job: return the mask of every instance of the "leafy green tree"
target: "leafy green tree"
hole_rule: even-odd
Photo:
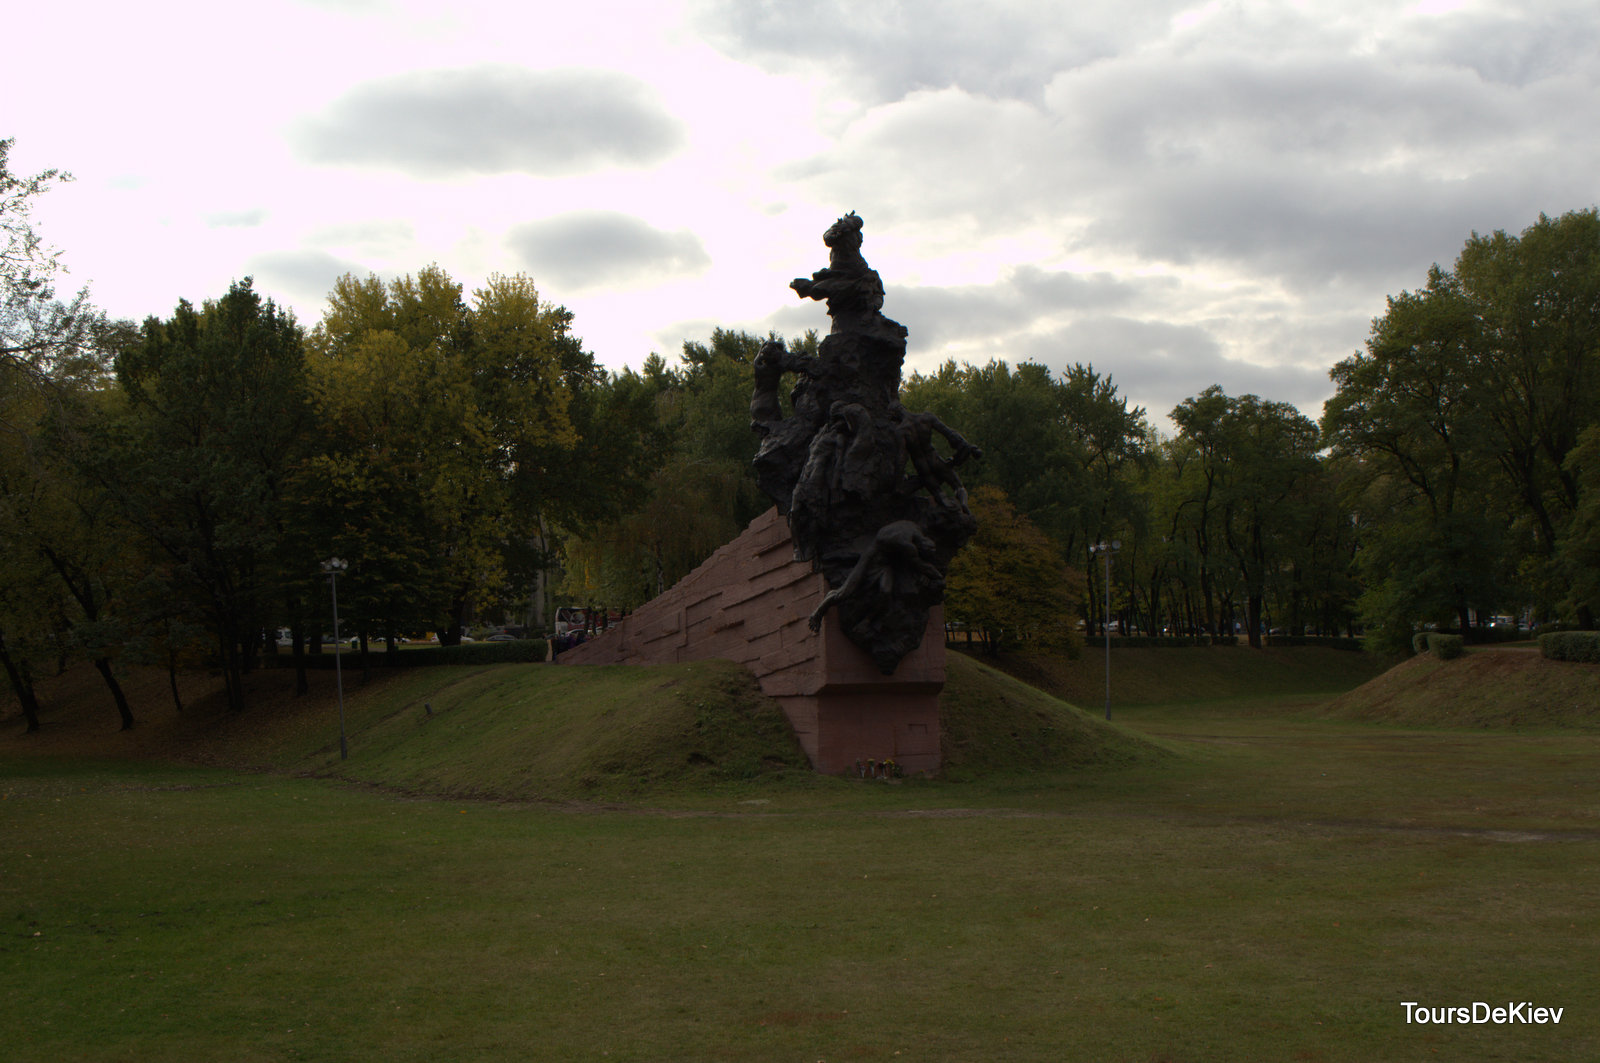
[[[303,333],[290,315],[256,292],[248,278],[231,286],[228,294],[197,309],[184,300],[165,322],[151,317],[115,358],[116,379],[127,397],[127,414],[111,424],[87,460],[100,486],[119,502],[123,519],[133,526],[152,558],[152,568],[165,572],[173,600],[212,633],[231,709],[243,709],[242,675],[253,665],[277,594],[271,580],[283,531],[284,480],[298,457],[307,424]]]
[[[1548,613],[1564,595],[1572,577],[1563,544],[1577,514],[1584,509],[1582,463],[1567,461],[1586,428],[1600,421],[1600,214],[1591,209],[1553,219],[1543,216],[1519,236],[1472,234],[1450,272],[1433,266],[1424,289],[1394,297],[1374,326],[1367,348],[1333,369],[1337,392],[1324,413],[1324,438],[1344,463],[1349,501],[1362,513],[1361,565],[1367,584],[1364,612],[1381,637],[1400,646],[1416,622],[1450,614],[1468,631],[1470,618],[1531,599]],[[1570,599],[1579,623],[1593,623],[1592,608]]]
[[[135,718],[112,665],[137,634],[125,610],[127,592],[139,578],[140,560],[132,546],[128,528],[107,492],[83,477],[62,451],[76,441],[75,433],[57,426],[46,435],[43,431],[20,439],[6,438],[0,448],[11,452],[0,459],[0,489],[6,500],[0,511],[7,556],[23,567],[42,569],[50,577],[44,587],[24,577],[24,584],[34,584],[33,612],[57,618],[59,627],[51,634],[58,651],[80,654],[92,662],[111,696],[124,730],[131,728]],[[53,597],[58,604],[46,614],[40,605]],[[71,405],[81,406],[87,396],[70,396]],[[58,402],[55,422],[63,415]]]
[[[1566,591],[1558,603],[1563,612],[1579,622],[1600,612],[1600,423],[1586,429],[1568,455],[1564,467],[1578,488],[1578,504],[1563,541],[1558,559],[1565,578]]]
[[[978,631],[989,654],[998,654],[1004,646],[1022,643],[1066,650],[1075,655],[1079,645],[1075,621],[1083,588],[1083,578],[1066,565],[1051,540],[1012,507],[999,488],[985,484],[969,492],[969,506],[978,521],[978,531],[950,564],[946,585],[946,618]]]
[[[603,509],[600,470],[588,463],[601,449],[594,437],[608,411],[594,394],[597,382],[593,361],[570,330],[571,312],[545,302],[527,276],[494,276],[466,302],[461,286],[435,265],[390,283],[347,276],[337,282],[326,314],[311,335],[313,395],[325,436],[317,454],[297,474],[297,493],[307,514],[302,526],[332,553],[350,560],[349,599],[356,622],[388,632],[424,624],[438,629],[441,641],[455,642],[470,611],[512,597],[511,583],[526,587],[548,563],[547,522]]]
[[[82,652],[93,660],[115,702],[125,729],[134,721],[110,662],[129,635],[112,605],[115,584],[132,572],[117,530],[108,526],[104,495],[82,479],[67,453],[82,446],[81,429],[105,380],[105,346],[120,330],[89,304],[85,289],[64,304],[55,297],[61,254],[46,247],[31,224],[31,202],[53,184],[71,178],[54,170],[26,178],[11,174],[8,163],[12,140],[0,141],[0,496],[0,540],[6,560],[0,570],[0,655],[33,729],[37,729],[37,701],[31,690],[30,658],[48,649],[60,662],[71,652]]]
[[[56,588],[46,560],[39,554],[26,513],[25,497],[30,473],[25,437],[16,431],[0,431],[0,662],[25,718],[28,733],[40,730],[40,706],[33,684],[35,666],[56,651],[59,633],[48,620],[47,604]],[[0,392],[0,402],[12,425],[18,421],[14,392]]]
[[[1484,236],[1474,233],[1457,259],[1454,272],[1479,324],[1472,376],[1472,400],[1490,425],[1489,444],[1507,487],[1528,521],[1532,539],[1527,570],[1536,593],[1547,601],[1560,595],[1561,567],[1555,560],[1567,525],[1580,505],[1580,483],[1565,461],[1585,429],[1600,420],[1600,212],[1593,208],[1552,218],[1543,215],[1517,238],[1500,231]]]
[[[1073,433],[1062,388],[1043,364],[1023,363],[1014,369],[1000,360],[980,367],[949,361],[930,377],[914,373],[902,387],[902,401],[909,409],[930,410],[985,452],[981,461],[962,466],[961,477],[969,486],[990,485],[999,488],[1014,507],[1055,541],[1064,556],[1073,556],[1086,547],[1087,528],[1099,524],[1101,507],[1089,480],[1088,457]]]
[[[610,382],[616,404],[636,412],[647,398],[654,410],[654,428],[629,433],[651,451],[649,460],[634,461],[630,467],[645,472],[642,495],[624,512],[581,528],[567,542],[568,565],[562,593],[579,603],[601,602],[629,609],[650,599],[683,577],[772,505],[759,489],[751,462],[759,442],[750,427],[749,404],[754,385],[754,360],[765,339],[743,332],[715,329],[708,343],[685,341],[676,368],[654,354],[646,361],[643,374],[621,374]],[[798,353],[814,355],[819,338],[812,332],[789,345]]]
[[[949,362],[929,377],[915,373],[904,385],[902,400],[910,409],[930,409],[984,451],[983,460],[963,467],[960,474],[969,485],[992,485],[1002,490],[1013,505],[1055,542],[1063,557],[1075,559],[1091,589],[1102,578],[1089,546],[1142,524],[1141,495],[1136,481],[1146,459],[1150,433],[1143,408],[1130,408],[1109,376],[1102,376],[1091,367],[1075,363],[1056,378],[1046,366],[1025,361],[1014,369],[1001,360],[979,367]],[[1104,595],[1085,594],[1085,618],[1093,621]]]
[[[62,270],[59,252],[48,247],[32,226],[32,201],[56,183],[72,180],[57,169],[26,177],[12,173],[8,162],[14,139],[0,140],[0,367],[5,371],[4,385],[9,388],[50,386],[56,380],[82,375],[83,363],[97,364],[99,350],[112,326],[88,301],[87,290],[81,290],[65,303],[56,298],[56,278]]]
[[[1492,606],[1504,592],[1498,581],[1504,547],[1503,522],[1492,512],[1482,486],[1493,470],[1482,447],[1488,425],[1473,395],[1480,327],[1470,300],[1455,278],[1435,266],[1424,289],[1390,298],[1387,313],[1375,321],[1366,349],[1337,364],[1330,374],[1339,389],[1325,407],[1321,433],[1345,472],[1346,501],[1367,516],[1359,562],[1366,590],[1361,610],[1375,645],[1393,651],[1407,650],[1413,628],[1421,621],[1455,617],[1466,631],[1472,607]]]
[[[1176,407],[1171,415],[1183,435],[1196,446],[1203,492],[1199,507],[1208,545],[1219,534],[1226,559],[1235,567],[1243,592],[1248,640],[1252,647],[1261,647],[1263,610],[1269,587],[1296,536],[1303,533],[1303,512],[1295,500],[1319,474],[1317,426],[1288,404],[1263,400],[1253,394],[1232,398],[1215,385]]]

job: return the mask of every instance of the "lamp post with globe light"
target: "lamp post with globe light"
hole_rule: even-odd
[[[1104,557],[1105,567],[1105,608],[1103,616],[1103,625],[1105,645],[1105,717],[1108,722],[1111,718],[1110,683],[1111,668],[1110,661],[1110,592],[1111,588],[1110,567],[1112,554],[1120,549],[1120,539],[1100,542],[1091,546],[1091,552],[1100,554]]]
[[[335,557],[321,563],[321,569],[329,576],[332,593],[336,682],[339,712],[339,738],[341,759],[347,759],[348,753],[345,730],[345,722],[342,692],[342,646],[340,640],[337,595],[337,576],[348,568],[348,561]]]

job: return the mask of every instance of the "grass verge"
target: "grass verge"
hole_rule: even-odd
[[[7,758],[0,799],[0,989],[9,1005],[9,1060],[736,1060],[1162,1061],[1431,1059],[1572,1060],[1600,1053],[1592,943],[1600,929],[1600,838],[1591,788],[1567,789],[1595,767],[1595,739],[1460,737],[1474,756],[1419,741],[1376,759],[1328,751],[1348,729],[1308,723],[1274,736],[1259,714],[1253,743],[1203,744],[1167,770],[1089,771],[1006,782],[894,787],[840,783],[827,808],[786,790],[691,812],[571,811],[520,803],[409,799],[320,780],[171,766]],[[1566,1009],[1560,1026],[1421,1027],[1404,1023],[1402,1000],[1441,1006],[1524,999]],[[1434,801],[1354,818],[1344,791],[1315,781],[1334,762],[1364,773],[1368,787],[1427,765]],[[1543,785],[1567,803],[1533,830],[1508,831],[1503,808]],[[961,806],[905,800],[954,790]],[[1548,772],[1561,742],[1568,769]]]

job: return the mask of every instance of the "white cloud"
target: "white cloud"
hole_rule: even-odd
[[[247,261],[245,273],[256,278],[256,289],[267,294],[286,293],[290,304],[322,306],[338,278],[348,273],[365,278],[371,271],[357,263],[317,250],[286,250],[268,252],[254,256]],[[302,324],[313,325],[315,320],[303,320]]]
[[[592,69],[534,70],[508,65],[487,65],[463,69],[418,71],[386,77],[357,86],[333,102],[318,116],[299,123],[292,136],[309,162],[389,167],[426,178],[518,172],[544,176],[565,176],[613,166],[647,166],[668,157],[683,142],[681,123],[662,108],[647,85],[627,75]]]
[[[581,291],[599,286],[622,287],[646,286],[702,272],[711,262],[700,240],[689,231],[667,232],[653,227],[636,217],[616,212],[582,211],[518,225],[510,230],[507,241],[523,265],[548,287]]]

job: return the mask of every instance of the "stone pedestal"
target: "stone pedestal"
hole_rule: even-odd
[[[883,676],[867,654],[848,641],[830,611],[819,633],[810,632],[807,619],[828,588],[809,563],[795,562],[787,525],[775,507],[753,522],[739,538],[725,546],[683,580],[606,633],[559,656],[560,664],[657,664],[717,658],[739,661],[755,674],[764,693],[780,702],[816,771],[833,774],[853,771],[857,761],[894,759],[906,772],[934,771],[940,764],[938,696],[945,680],[943,609],[933,609],[921,646],[903,659],[892,676]]]

